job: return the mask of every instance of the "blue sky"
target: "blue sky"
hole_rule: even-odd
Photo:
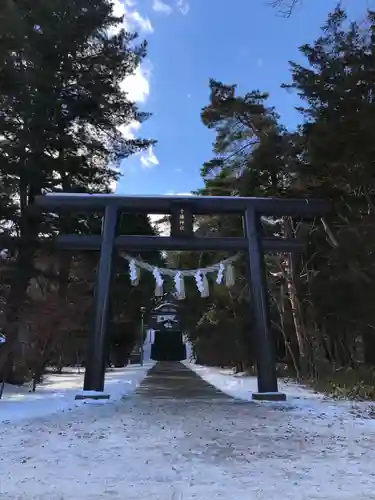
[[[152,150],[123,161],[121,168],[123,175],[116,188],[119,194],[152,194],[187,193],[201,186],[201,180],[199,174],[202,163],[212,157],[213,132],[206,129],[200,122],[200,111],[208,102],[208,81],[211,77],[229,84],[237,83],[240,92],[258,89],[270,93],[270,104],[274,105],[286,126],[293,128],[300,119],[294,108],[298,102],[296,96],[281,89],[279,84],[290,81],[288,60],[303,62],[298,51],[298,46],[312,41],[319,35],[320,27],[337,4],[337,0],[304,0],[289,19],[282,17],[263,0],[114,0],[117,13],[124,13],[126,26],[130,29],[136,29],[149,43],[148,57],[143,66],[124,85],[133,99],[138,101],[141,108],[152,113],[152,117],[141,127],[134,124],[126,128],[125,134],[154,138],[159,142]],[[375,8],[375,0],[345,0],[343,4],[352,19],[362,17],[366,8]]]

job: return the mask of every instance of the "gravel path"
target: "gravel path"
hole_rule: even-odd
[[[135,396],[138,399],[146,398],[148,400],[160,399],[176,401],[180,404],[182,400],[186,400],[214,402],[222,401],[229,402],[234,402],[232,398],[220,391],[200,377],[194,372],[181,363],[171,362],[164,362],[154,365],[148,373],[148,375],[137,390]]]
[[[97,405],[91,404],[72,412],[58,414],[46,419],[37,419],[20,424],[3,426],[0,432],[0,498],[6,500],[191,500],[313,499],[362,500],[375,499],[375,435],[370,426],[351,420],[335,419],[312,413],[301,414],[287,404],[262,404],[238,402],[219,392],[181,364],[160,364],[153,368],[133,397],[116,404]]]

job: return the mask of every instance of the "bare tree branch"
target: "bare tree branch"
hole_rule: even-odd
[[[297,5],[298,3],[302,3],[302,0],[272,0],[269,4],[272,8],[276,8],[284,17],[288,18],[292,15],[293,11]]]

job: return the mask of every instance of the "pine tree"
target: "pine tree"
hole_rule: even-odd
[[[142,122],[149,115],[139,112],[134,103],[130,102],[122,86],[124,79],[133,73],[146,54],[146,42],[136,44],[137,36],[120,29],[121,20],[113,16],[110,0],[36,0],[31,3],[27,0],[8,0],[0,4],[0,138],[0,178],[8,197],[1,214],[2,230],[16,232],[20,237],[16,249],[16,257],[8,303],[7,327],[11,338],[16,338],[17,318],[30,278],[33,273],[34,242],[39,233],[47,234],[61,230],[71,232],[80,231],[76,217],[49,218],[41,227],[41,221],[32,208],[36,196],[43,193],[59,191],[88,192],[109,192],[111,183],[120,177],[117,168],[121,160],[149,146],[153,141],[138,139],[129,140],[122,136],[119,127],[135,120]]]
[[[375,124],[374,86],[375,40],[375,13],[368,12],[366,24],[348,23],[347,16],[341,8],[337,8],[329,17],[322,34],[314,43],[301,46],[301,53],[307,58],[308,66],[291,63],[293,83],[288,87],[296,90],[305,103],[300,109],[305,119],[302,134],[305,151],[299,172],[300,185],[307,195],[332,199],[335,209],[330,221],[339,244],[337,248],[328,247],[320,240],[321,251],[314,264],[317,274],[309,283],[311,297],[315,306],[315,314],[323,330],[330,332],[330,356],[344,363],[351,360],[352,345],[360,333],[365,343],[365,359],[375,365],[374,351],[375,337],[373,331],[375,320],[372,305],[374,298],[374,282],[373,251],[375,240],[372,228],[374,224],[375,180],[373,165],[374,151],[373,131]]]
[[[252,93],[242,97],[235,95],[235,87],[211,81],[211,103],[202,112],[204,123],[217,131],[214,147],[215,158],[203,166],[202,172],[205,181],[204,194],[319,197],[333,200],[334,211],[324,224],[317,220],[312,227],[286,218],[282,226],[274,226],[273,231],[281,229],[286,233],[306,233],[310,242],[305,257],[270,260],[273,278],[269,280],[273,310],[273,325],[277,323],[276,310],[281,314],[279,328],[286,336],[286,345],[295,359],[297,369],[304,365],[305,374],[316,376],[325,361],[345,366],[353,366],[361,356],[358,348],[363,340],[365,362],[374,365],[375,319],[373,311],[374,293],[374,182],[373,167],[374,147],[372,138],[374,126],[374,50],[375,14],[369,11],[366,24],[348,23],[345,13],[338,7],[329,17],[320,37],[313,43],[300,48],[307,61],[305,65],[291,63],[293,84],[284,86],[297,91],[304,104],[300,109],[305,123],[294,133],[289,133],[279,125],[276,113],[266,109],[265,101],[247,100],[247,96],[266,96]],[[204,219],[204,226],[208,232],[220,231],[224,234],[239,234],[240,226],[214,217]],[[255,148],[251,124],[255,124],[258,119],[260,124]],[[201,311],[201,317],[206,317],[208,309]],[[210,259],[217,260],[219,256],[210,255]]]
[[[203,165],[201,174],[205,180],[205,186],[206,194],[219,194],[253,196],[264,196],[281,195],[288,183],[287,175],[290,168],[290,160],[287,156],[290,149],[291,136],[279,123],[279,117],[273,108],[267,106],[268,94],[255,91],[247,93],[243,96],[236,95],[236,86],[223,84],[214,80],[210,80],[210,104],[202,110],[201,117],[204,125],[216,131],[216,137],[213,147],[215,157]]]
[[[249,92],[242,96],[238,94],[235,85],[227,85],[211,79],[210,84],[210,103],[201,111],[202,122],[209,128],[215,130],[216,136],[213,146],[214,158],[203,165],[201,172],[205,187],[197,192],[206,195],[256,196],[283,196],[290,183],[289,173],[292,169],[291,136],[279,123],[275,110],[267,105],[268,94],[257,91]],[[197,334],[199,339],[198,345],[212,342],[213,351],[220,345],[229,357],[230,350],[225,338],[226,332],[231,330],[232,352],[232,361],[236,360],[237,366],[254,361],[250,319],[251,309],[249,302],[248,270],[246,261],[242,259],[236,262],[236,285],[229,293],[212,285],[212,293],[209,302],[200,306],[195,305],[191,317],[201,316],[197,321],[202,332],[210,325],[215,325],[215,335],[210,335],[210,340]],[[238,217],[210,216],[198,219],[200,235],[243,236],[242,219]],[[190,267],[197,267],[219,261],[228,256],[218,252],[211,252],[200,256],[199,263],[193,255],[188,256],[191,262]],[[274,233],[275,226],[267,229]],[[223,356],[224,352],[217,352],[217,356]]]

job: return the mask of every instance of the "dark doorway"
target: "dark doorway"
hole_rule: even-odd
[[[151,359],[158,361],[181,361],[186,359],[186,347],[183,340],[182,328],[180,314],[180,308],[173,293],[169,292],[163,296],[161,300],[152,311],[150,321],[155,333],[151,351]]]
[[[157,361],[181,361],[186,359],[186,346],[183,341],[183,337],[182,332],[173,330],[167,331],[156,331],[154,341],[151,350],[151,359]]]

